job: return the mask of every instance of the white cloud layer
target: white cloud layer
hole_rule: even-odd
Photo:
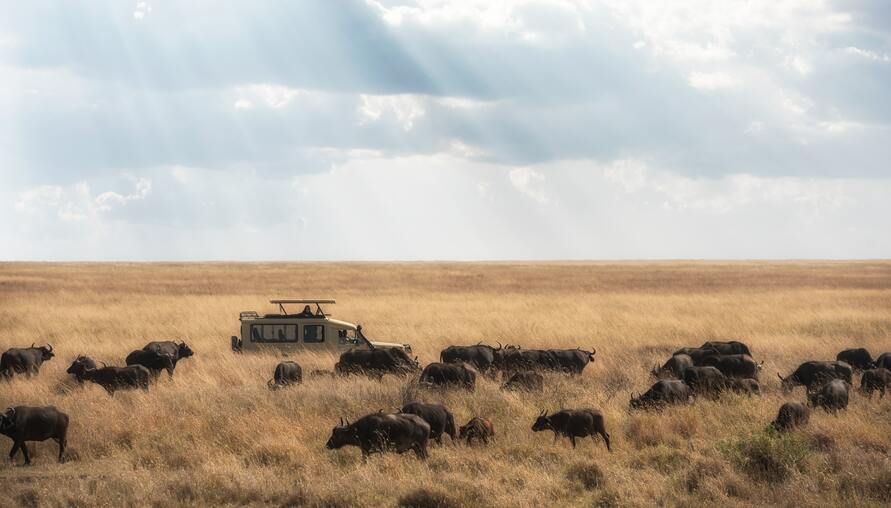
[[[199,2],[142,1],[104,4],[37,1],[10,4],[0,22],[0,224],[9,240],[0,244],[0,259],[241,259],[444,258],[889,257],[891,146],[887,141],[891,122],[891,12],[881,0],[753,0],[745,2],[616,0],[524,0],[508,1],[368,0],[247,3],[214,8]],[[282,245],[273,252],[264,247],[274,236]]]

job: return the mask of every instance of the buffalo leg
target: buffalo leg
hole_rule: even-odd
[[[14,441],[12,448],[9,454],[9,460],[14,460],[14,457],[18,451],[20,447],[20,443],[18,441]]]
[[[600,434],[605,442],[608,451],[611,451],[610,446],[610,441],[609,434],[604,431],[603,430]],[[592,433],[592,440],[596,440],[596,436]]]
[[[576,448],[576,440],[575,435],[570,435],[569,437],[573,448]]]
[[[67,443],[65,442],[67,441],[65,436],[61,436],[63,437],[57,439],[57,440],[59,447],[58,461],[59,463],[63,463],[64,462],[64,458],[63,457],[65,448]]]
[[[30,465],[30,455],[27,447],[25,442],[23,440],[20,445],[25,459],[24,465]]]

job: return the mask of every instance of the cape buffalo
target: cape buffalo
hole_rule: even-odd
[[[515,373],[500,387],[504,390],[540,391],[543,389],[544,377],[540,373],[533,371],[520,371]]]
[[[804,404],[800,402],[786,402],[780,408],[777,417],[770,425],[777,431],[786,431],[805,424],[809,421],[810,409]]]
[[[853,349],[847,349],[842,351],[837,354],[836,360],[844,362],[848,364],[855,370],[866,370],[874,367],[873,359],[869,351],[864,348],[855,348]]]
[[[453,415],[445,406],[436,404],[427,404],[419,402],[412,402],[402,407],[400,412],[406,414],[413,414],[422,418],[430,427],[430,438],[436,440],[438,444],[442,444],[442,435],[447,433],[453,442],[456,438],[456,429]]]
[[[725,355],[745,354],[751,356],[751,351],[747,345],[738,341],[707,341],[700,347],[703,349],[714,349],[719,353]]]
[[[273,390],[282,388],[288,386],[302,383],[302,369],[300,365],[293,361],[283,361],[278,363],[274,371],[273,379],[271,379],[267,382],[267,386]]]
[[[659,408],[667,404],[679,404],[688,402],[692,394],[690,387],[684,381],[678,380],[659,380],[645,393],[635,398],[632,393],[630,404],[630,409],[638,409]]]
[[[338,361],[335,365],[335,372],[341,375],[350,375],[357,374],[370,376],[379,380],[386,374],[404,376],[419,369],[418,361],[410,359],[404,351],[394,348],[377,348],[373,349],[351,349],[342,353]]]
[[[23,373],[28,377],[34,374],[38,374],[42,363],[51,359],[54,357],[53,349],[52,345],[42,346],[38,347],[33,344],[28,348],[10,348],[0,356],[0,372],[6,380],[10,380],[14,374]]]
[[[864,371],[861,377],[860,385],[859,389],[862,394],[868,397],[872,396],[873,391],[878,390],[882,399],[884,397],[886,389],[891,383],[891,371],[884,368],[877,368]]]
[[[694,366],[692,358],[686,354],[675,354],[660,367],[654,366],[651,372],[652,375],[657,378],[673,377],[678,379],[682,379],[684,370],[690,367]]]
[[[30,464],[30,457],[26,441],[44,441],[51,438],[59,444],[58,461],[63,462],[69,418],[66,414],[51,406],[39,407],[17,406],[12,408],[8,408],[0,417],[0,433],[9,437],[13,440],[13,446],[9,454],[10,461],[14,458],[19,449],[22,450],[25,465]]]
[[[412,449],[420,459],[427,459],[427,443],[430,433],[430,425],[417,415],[401,414],[372,413],[361,418],[354,423],[346,422],[341,418],[341,424],[333,428],[331,436],[326,444],[327,449],[339,449],[346,445],[359,446],[361,450],[363,463],[370,454],[391,451],[402,453]]]
[[[691,367],[685,370],[684,375],[684,382],[690,387],[691,391],[694,395],[699,395],[716,398],[726,386],[726,377],[717,368],[709,366],[703,366],[701,367]]]
[[[431,363],[425,367],[420,376],[420,382],[422,385],[435,386],[460,386],[470,391],[475,390],[476,373],[464,364]]]
[[[701,366],[704,359],[710,356],[721,355],[718,351],[712,348],[697,348],[685,347],[674,352],[673,355],[684,354],[690,356],[693,362],[694,366]]]
[[[576,448],[576,437],[584,437],[591,436],[594,441],[598,434],[602,437],[608,450],[611,451],[609,434],[605,431],[605,424],[602,412],[594,409],[581,409],[576,410],[566,409],[554,413],[549,416],[547,411],[543,410],[532,426],[532,432],[538,432],[550,429],[554,434],[554,443],[559,436],[569,437],[572,447]]]
[[[91,369],[95,369],[97,366],[94,360],[86,356],[80,355],[73,361],[71,365],[66,371],[66,373],[73,375],[79,384],[83,384],[83,374],[85,370]]]
[[[454,363],[463,362],[471,365],[480,372],[484,374],[489,374],[494,373],[498,362],[496,361],[500,355],[502,347],[495,348],[488,345],[478,344],[471,346],[449,346],[441,351],[440,356],[440,362],[445,363]]]
[[[553,365],[553,368],[573,375],[577,375],[581,374],[586,366],[593,361],[596,354],[596,348],[592,347],[592,351],[581,350],[578,346],[576,349],[553,349],[547,350],[551,357],[549,363]]]
[[[840,409],[846,409],[849,401],[849,396],[850,384],[840,379],[833,379],[824,385],[819,390],[808,394],[808,400],[811,407],[821,407],[828,412],[834,413]]]
[[[184,342],[178,343],[171,341],[154,341],[145,345],[142,349],[146,351],[152,351],[163,354],[169,355],[179,360],[193,356],[195,352]]]
[[[844,362],[836,361],[809,361],[803,363],[791,374],[785,378],[778,373],[780,379],[783,392],[787,394],[796,386],[804,386],[808,392],[812,391],[819,387],[824,383],[832,379],[842,379],[850,384],[852,379],[852,370],[851,366]]]
[[[161,370],[165,370],[168,374],[168,378],[172,379],[174,370],[178,359],[171,355],[153,350],[134,350],[126,357],[125,362],[127,366],[140,365],[148,369],[154,380],[160,375]]]
[[[124,390],[140,388],[147,391],[149,387],[151,375],[150,371],[146,368],[140,365],[134,365],[125,367],[112,367],[104,366],[100,368],[84,370],[82,374],[83,379],[97,384],[103,387],[108,393],[113,395],[118,390]]]
[[[473,417],[463,426],[459,427],[459,439],[466,439],[467,445],[471,445],[474,438],[481,440],[484,444],[488,444],[490,438],[494,439],[495,435],[494,428],[490,420],[482,417]]]
[[[874,364],[876,368],[883,368],[891,370],[891,353],[886,352],[881,354],[875,361]]]
[[[728,378],[724,381],[726,382],[726,387],[737,394],[754,395],[760,395],[761,391],[760,386],[757,380],[749,378],[740,379],[736,378]]]
[[[704,358],[701,364],[704,366],[712,366],[716,368],[729,378],[746,378],[757,379],[760,366],[747,354],[733,354],[731,355],[725,355],[711,356]]]

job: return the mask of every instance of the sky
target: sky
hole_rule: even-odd
[[[621,0],[317,1],[31,1],[6,4],[0,30],[0,260],[438,260],[890,258],[891,247],[891,2],[818,0],[680,1]]]

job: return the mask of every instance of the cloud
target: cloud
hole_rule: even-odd
[[[129,177],[134,188],[130,193],[123,194],[113,191],[106,191],[94,196],[87,182],[80,182],[69,187],[50,185],[44,185],[20,192],[14,206],[17,213],[27,216],[50,217],[54,215],[63,222],[79,222],[98,218],[132,202],[144,200],[151,193],[152,187],[151,181],[147,179]]]

